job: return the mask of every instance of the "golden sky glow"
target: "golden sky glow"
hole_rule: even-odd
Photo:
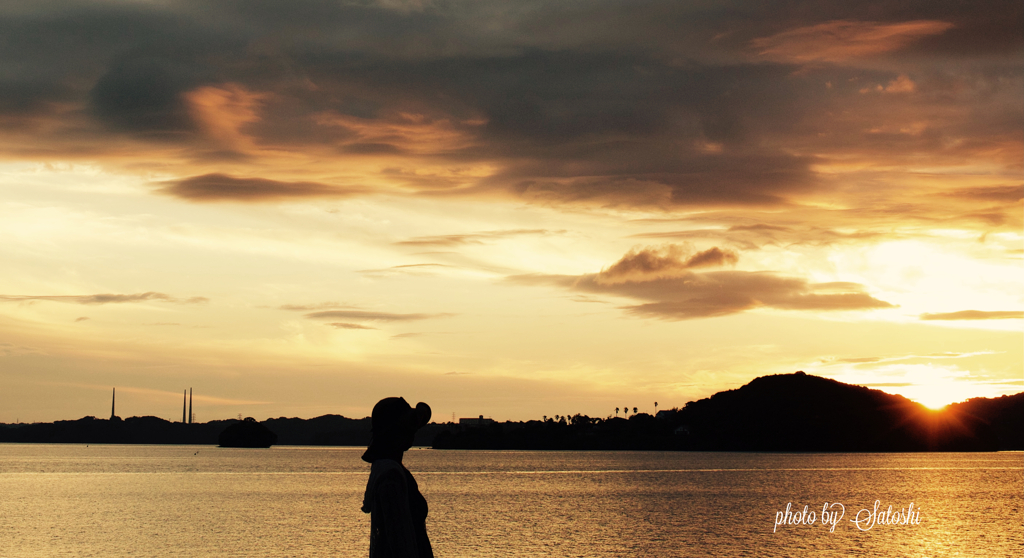
[[[703,7],[686,3],[301,2],[276,5],[221,2],[25,3],[0,15],[0,33],[7,45],[0,58],[0,354],[0,423],[103,416],[116,385],[120,415],[178,416],[182,388],[194,387],[197,418],[366,415],[378,398],[395,395],[431,403],[437,419],[481,415],[517,420],[557,414],[610,415],[615,407],[672,408],[764,375],[798,370],[898,393],[931,406],[1024,390],[1024,223],[1024,37],[1020,2],[990,1],[955,9],[926,2],[859,9],[825,4]]]

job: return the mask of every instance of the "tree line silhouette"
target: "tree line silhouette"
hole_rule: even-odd
[[[441,449],[688,450],[705,451],[819,451],[823,452],[962,451],[987,451],[1024,449],[1022,431],[1017,425],[1024,423],[1024,393],[992,399],[978,398],[935,411],[897,395],[800,373],[759,377],[739,389],[725,391],[654,416],[636,412],[627,418],[616,416],[601,419],[578,414],[534,421],[497,423],[480,427],[455,427],[439,433],[432,446]]]

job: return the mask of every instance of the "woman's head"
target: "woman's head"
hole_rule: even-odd
[[[362,459],[371,463],[377,459],[398,457],[412,445],[415,432],[429,421],[431,414],[430,406],[420,401],[414,409],[402,397],[389,397],[381,400],[374,406],[371,417],[371,442]]]

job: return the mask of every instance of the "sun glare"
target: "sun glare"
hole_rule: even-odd
[[[937,410],[945,407],[950,404],[957,403],[976,397],[998,397],[1004,393],[997,386],[964,379],[942,378],[929,383],[916,383],[903,387],[890,389],[885,387],[883,391],[889,391],[900,394],[929,408]]]
[[[839,374],[830,374],[829,376],[840,381],[869,387],[902,396],[935,410],[976,397],[992,398],[1019,391],[1019,387],[1012,388],[1005,384],[977,380],[968,371],[929,364],[895,364],[878,366],[868,370],[853,368]]]

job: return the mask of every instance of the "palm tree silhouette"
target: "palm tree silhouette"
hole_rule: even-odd
[[[637,414],[638,410],[638,408],[636,407],[633,408],[633,413],[634,415]]]
[[[617,407],[615,408],[616,416],[618,416],[620,410],[619,407]]]

